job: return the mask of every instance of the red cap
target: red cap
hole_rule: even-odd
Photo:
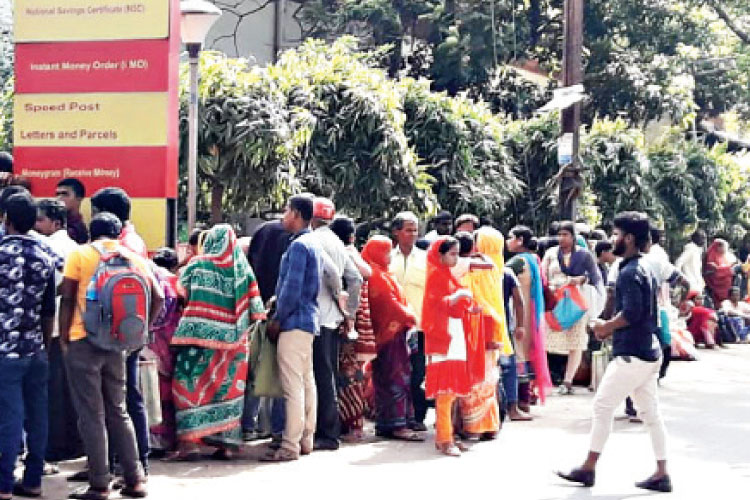
[[[313,203],[313,217],[316,218],[326,220],[333,220],[335,213],[335,207],[333,203],[330,199],[322,197],[315,197]]]

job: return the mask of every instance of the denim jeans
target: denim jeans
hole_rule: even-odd
[[[245,392],[245,396],[243,412],[241,419],[241,427],[242,431],[261,431],[260,427],[259,416],[261,408],[262,398],[258,397],[252,395],[252,387],[249,383]]]
[[[505,395],[505,401],[508,405],[518,403],[518,377],[516,361],[516,356],[514,354],[510,356],[500,356],[500,364],[502,371],[501,381],[503,390]]]
[[[283,432],[285,424],[285,406],[283,398],[279,398],[255,397],[246,393],[245,403],[241,423],[241,427],[243,431],[257,431],[263,433],[270,431],[272,435],[280,436]]]
[[[23,484],[27,488],[38,489],[41,485],[48,434],[48,393],[47,389],[49,368],[47,353],[43,351],[29,357],[10,359],[4,357],[0,359],[0,493],[12,493],[14,482],[14,472],[16,461],[25,429],[27,452]]]
[[[148,456],[150,451],[149,444],[149,429],[147,415],[143,399],[139,386],[139,368],[138,364],[139,360],[140,350],[138,350],[128,355],[126,365],[127,372],[126,373],[127,387],[126,397],[127,411],[132,421],[135,432],[138,449],[138,455],[145,472],[148,473]]]
[[[271,428],[273,436],[281,436],[285,427],[286,415],[285,400],[282,398],[273,398],[271,401]]]

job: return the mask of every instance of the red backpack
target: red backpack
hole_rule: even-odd
[[[149,280],[128,258],[122,255],[119,247],[111,252],[99,243],[90,244],[101,256],[95,272],[87,287],[86,294],[86,308],[83,314],[83,320],[89,342],[101,349],[108,351],[130,351],[139,349],[149,342],[148,319],[151,297]]]

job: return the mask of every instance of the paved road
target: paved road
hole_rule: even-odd
[[[670,466],[676,491],[671,494],[650,494],[634,488],[633,483],[651,474],[653,465],[650,443],[641,425],[618,421],[600,463],[598,484],[590,490],[561,483],[551,471],[579,464],[586,452],[591,395],[584,390],[571,397],[552,396],[546,406],[533,409],[538,418],[532,423],[507,423],[497,441],[475,444],[471,451],[458,458],[438,456],[431,441],[424,443],[376,442],[363,445],[347,445],[337,452],[318,452],[289,464],[261,464],[254,459],[264,451],[262,444],[247,448],[244,459],[230,464],[206,461],[195,464],[154,464],[150,484],[150,498],[190,500],[238,498],[252,500],[259,498],[300,498],[401,500],[406,498],[457,499],[465,496],[527,500],[579,499],[606,500],[653,498],[747,500],[750,496],[750,345],[736,345],[727,350],[702,351],[699,363],[674,362],[660,393],[670,440]],[[70,487],[61,476],[45,480],[46,499],[64,499]],[[76,470],[81,464],[65,464],[63,472]]]

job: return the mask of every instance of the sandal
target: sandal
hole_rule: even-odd
[[[406,429],[401,429],[391,433],[390,438],[396,440],[400,440],[414,442],[421,442],[425,441],[425,437],[417,432]]]
[[[166,455],[164,458],[160,459],[165,462],[196,462],[202,460],[202,454],[198,451],[194,451],[184,452],[176,451]]]
[[[108,489],[101,490],[95,489],[91,487],[85,487],[71,493],[68,498],[72,499],[81,500],[108,500],[110,493]]]
[[[145,498],[148,493],[146,488],[144,482],[140,481],[136,483],[131,485],[126,485],[120,492],[121,496],[131,498]]]
[[[454,446],[457,448],[462,452],[466,452],[470,451],[470,448],[462,442],[460,440],[456,440],[458,441],[455,441]]]
[[[222,461],[229,461],[233,460],[237,457],[234,451],[229,449],[221,448],[211,454],[209,458],[213,460]]]
[[[67,481],[72,482],[89,482],[89,472],[88,468],[87,468],[73,474],[67,478]]]
[[[448,456],[457,457],[461,457],[461,450],[453,443],[447,443],[437,444],[436,442],[436,449],[441,453]]]

